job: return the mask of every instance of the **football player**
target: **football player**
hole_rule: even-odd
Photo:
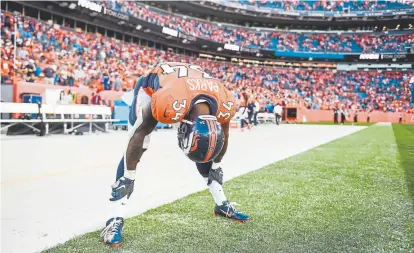
[[[234,97],[219,80],[213,78],[199,66],[185,63],[167,63],[157,65],[139,78],[133,92],[133,99],[130,109],[129,123],[131,124],[129,132],[129,141],[125,152],[118,166],[116,178],[116,182],[112,185],[112,196],[109,200],[117,206],[114,215],[107,221],[106,226],[101,235],[105,243],[113,247],[120,246],[122,242],[122,230],[124,223],[124,207],[133,192],[137,164],[148,147],[151,133],[159,122],[166,124],[180,123],[178,130],[178,142],[179,146],[187,157],[196,163],[197,169],[206,182],[215,202],[214,214],[242,222],[248,221],[249,217],[235,208],[233,203],[228,202],[223,190],[223,172],[220,164],[226,152],[229,139],[229,123],[236,111],[236,105]]]

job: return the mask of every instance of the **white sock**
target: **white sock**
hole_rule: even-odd
[[[214,200],[216,204],[221,206],[222,205],[224,201],[227,201],[227,199],[224,193],[223,187],[215,180],[213,180],[211,184],[208,186]]]
[[[122,199],[117,201],[111,202],[111,204],[113,207],[112,213],[112,217],[119,217],[124,218],[125,216],[125,207],[127,203],[127,197],[125,197]]]
[[[221,167],[221,165],[222,164],[213,162],[212,167],[213,170],[215,170]]]
[[[132,180],[135,180],[136,170],[127,170],[127,168],[124,172],[124,177]]]

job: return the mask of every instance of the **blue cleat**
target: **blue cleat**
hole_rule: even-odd
[[[233,220],[239,222],[247,222],[249,219],[248,215],[244,213],[237,210],[234,206],[239,205],[237,204],[238,203],[225,201],[221,206],[216,205],[214,209],[214,215],[217,216],[221,216],[232,219]]]
[[[115,217],[117,218],[112,218],[107,221],[105,229],[101,232],[101,237],[103,237],[104,243],[112,247],[117,247],[122,246],[122,230],[124,223],[124,219],[120,217]]]

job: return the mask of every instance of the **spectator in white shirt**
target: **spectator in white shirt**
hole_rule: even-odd
[[[274,111],[276,119],[276,124],[279,125],[282,114],[282,110],[283,110],[281,105],[278,102],[274,109]]]

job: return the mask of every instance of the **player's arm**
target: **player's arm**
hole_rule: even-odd
[[[218,164],[219,163],[220,163],[225,154],[227,150],[228,145],[229,133],[229,129],[230,123],[228,122],[224,123],[221,124],[221,125],[224,135],[225,139],[224,140],[224,144],[222,149],[218,156],[214,159],[214,163]]]
[[[147,104],[143,109],[142,114],[142,123],[137,127],[135,131],[131,137],[129,142],[127,148],[125,156],[126,162],[126,169],[129,171],[135,171],[138,163],[142,155],[145,150],[143,148],[144,138],[153,131],[157,124],[158,123],[152,115],[151,104]],[[136,119],[139,120],[141,119]]]
[[[124,158],[125,162],[126,169],[124,172],[124,176],[118,179],[116,183],[112,185],[112,198],[110,198],[110,201],[117,201],[125,198],[126,196],[128,200],[134,190],[134,186],[136,167],[144,151],[143,146],[145,137],[152,132],[158,122],[153,118],[151,110],[151,104],[149,104],[144,107],[141,114],[137,120],[141,121],[135,130],[130,138]],[[139,122],[135,122],[136,125]]]

